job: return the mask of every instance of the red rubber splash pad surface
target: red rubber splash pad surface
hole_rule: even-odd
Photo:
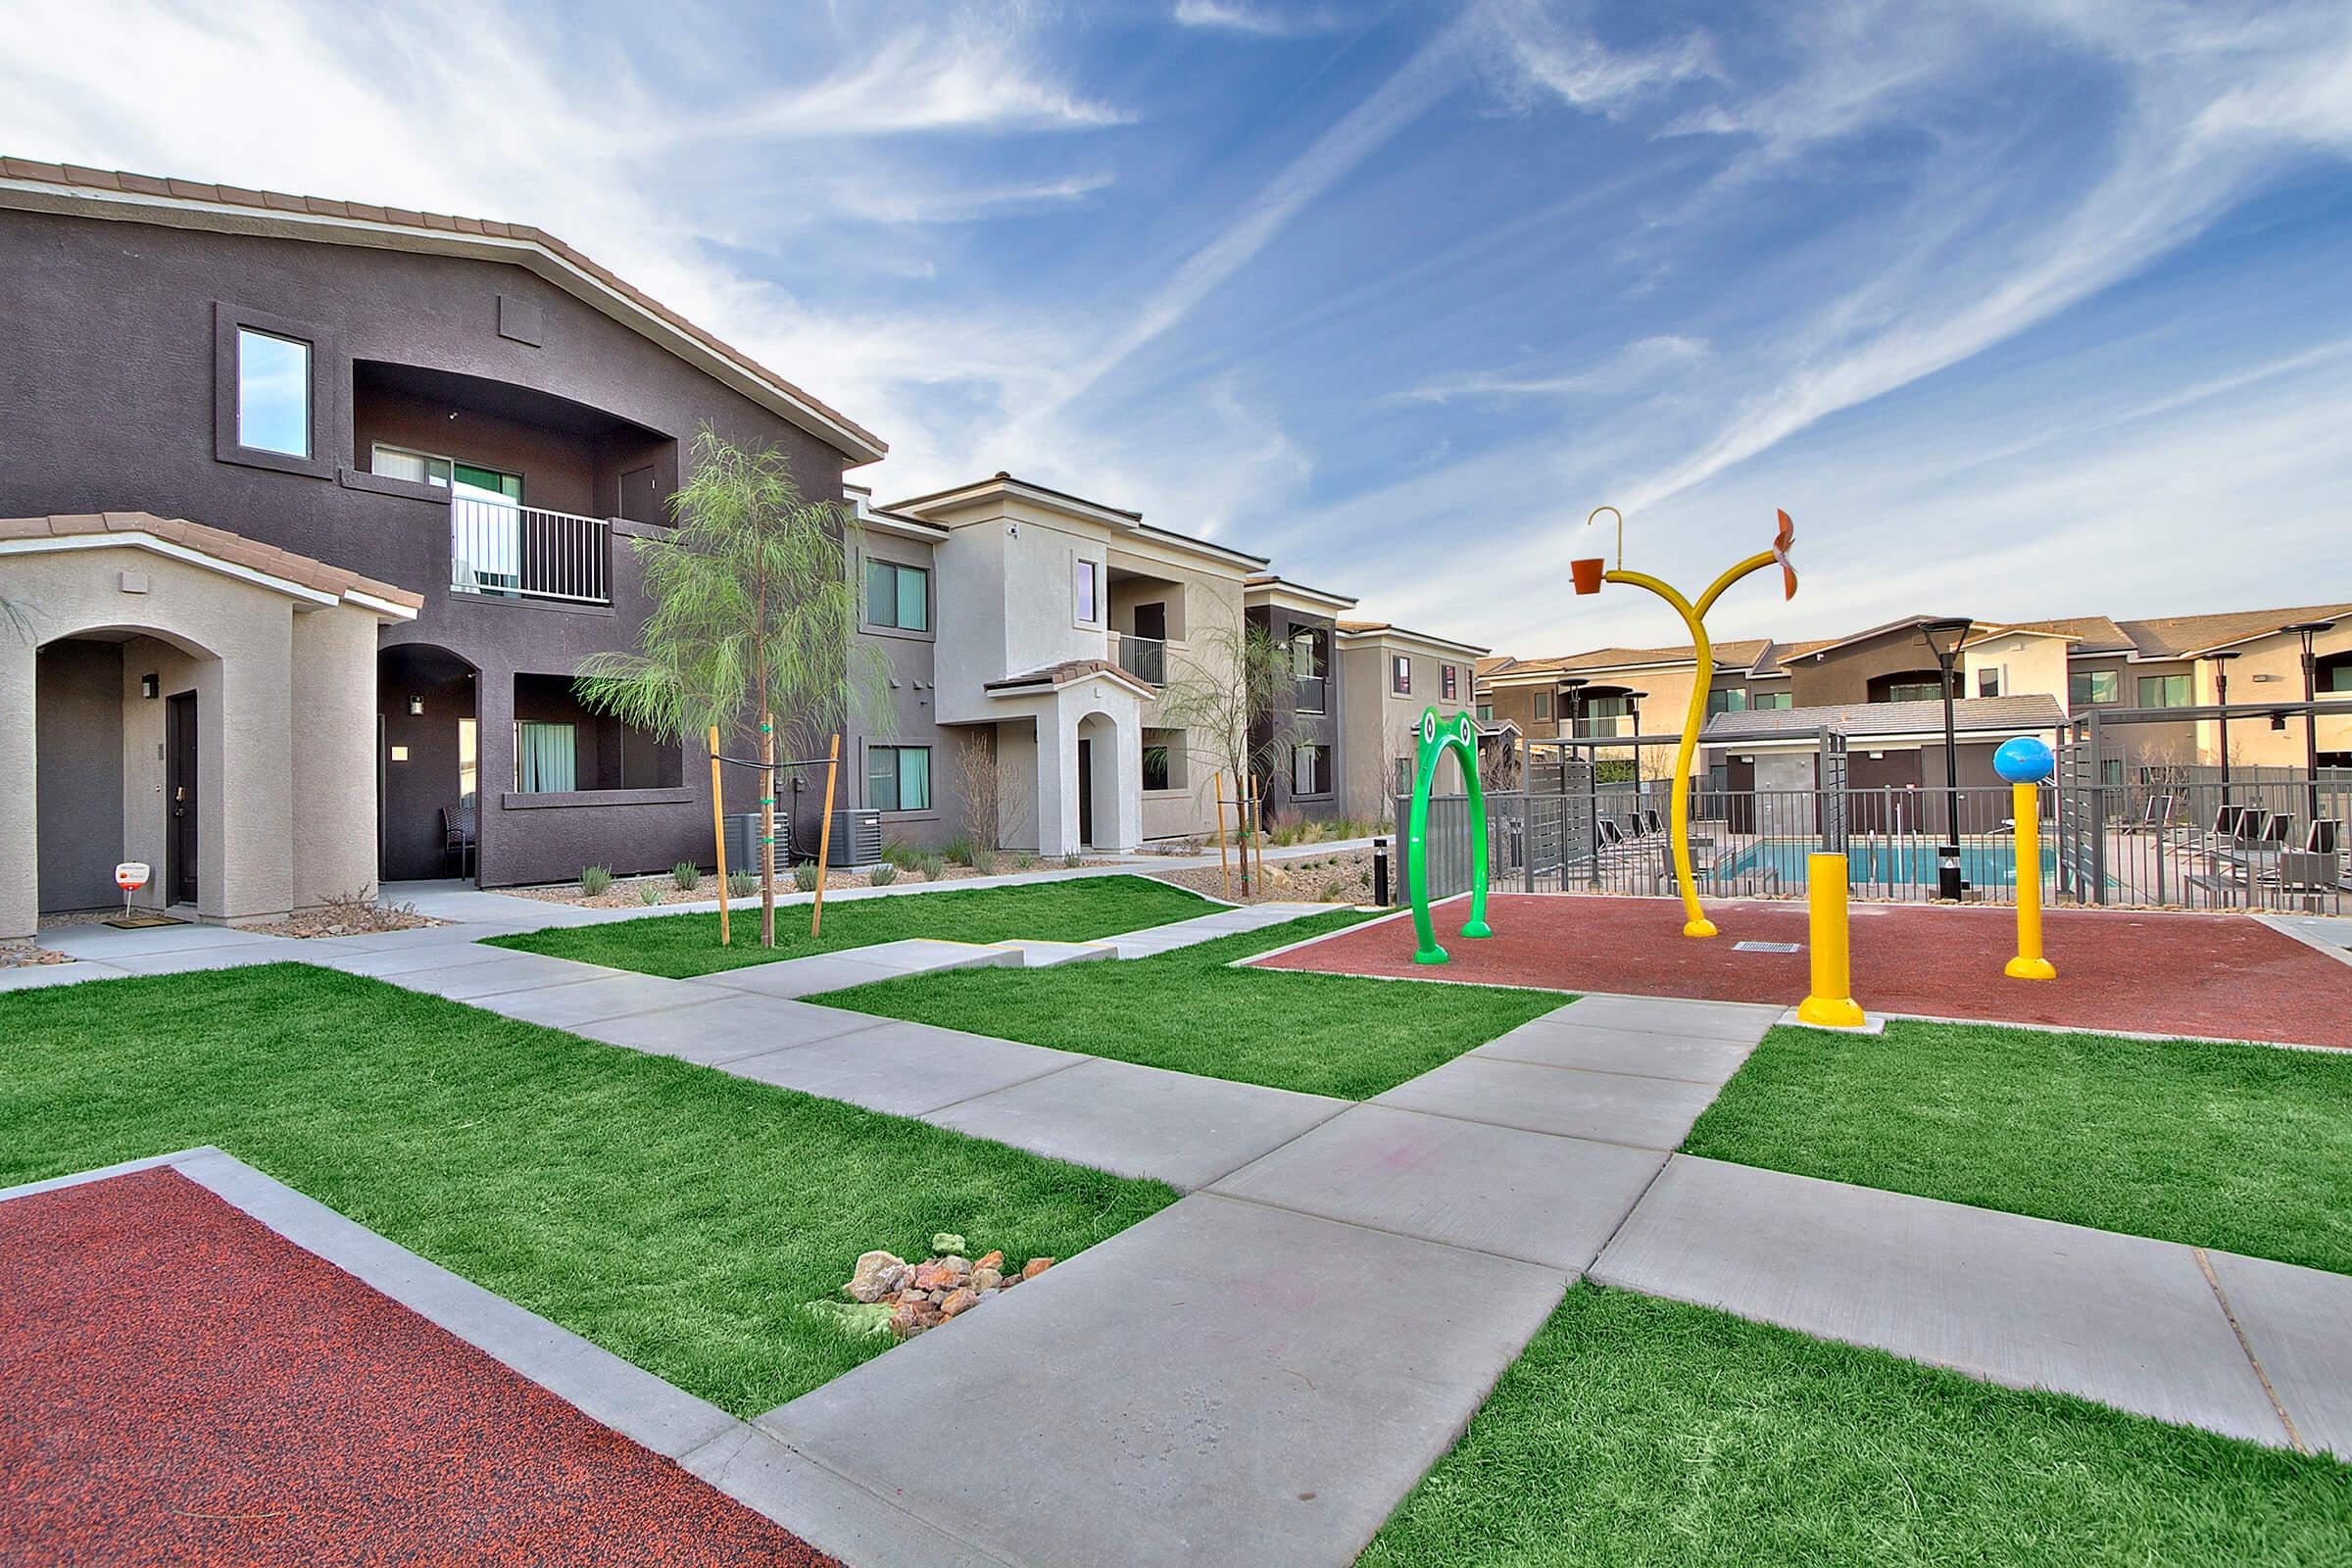
[[[579,1565],[831,1564],[833,1560],[464,1342],[281,1237],[174,1171],[160,1168],[0,1201],[0,1563],[110,1565]]]
[[[2245,916],[2054,910],[2045,913],[2045,952],[2060,972],[2055,982],[2010,981],[2001,966],[2016,952],[2014,910],[1953,906],[1854,905],[1850,922],[1853,994],[1866,1010],[2082,1028],[2352,1047],[2352,967]],[[1491,939],[1461,939],[1466,900],[1433,909],[1438,938],[1452,957],[1445,966],[1416,966],[1410,917],[1357,926],[1256,962],[1265,967],[1795,1005],[1808,992],[1809,955],[1738,953],[1738,941],[1807,942],[1807,913],[1801,904],[1731,902],[1707,906],[1721,933],[1708,941],[1684,938],[1679,901],[1570,895],[1494,895],[1490,905]]]

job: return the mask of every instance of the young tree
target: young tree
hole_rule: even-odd
[[[1257,625],[1220,629],[1202,638],[1207,658],[1188,660],[1189,672],[1163,685],[1160,711],[1168,722],[1205,735],[1211,760],[1231,773],[1251,798],[1262,799],[1262,778],[1288,754],[1298,731],[1295,698],[1296,684],[1288,646]],[[1241,841],[1244,893],[1250,888],[1250,838]]]
[[[776,727],[779,712],[808,735],[831,733],[851,716],[885,712],[888,673],[879,650],[858,643],[858,598],[848,568],[858,531],[854,515],[837,503],[806,501],[781,451],[738,447],[705,425],[692,442],[689,477],[670,501],[677,527],[668,537],[633,540],[654,611],[643,626],[639,652],[593,654],[575,669],[575,689],[583,705],[690,747],[705,744],[711,727],[727,742],[756,736],[761,768],[761,943],[774,946]]]

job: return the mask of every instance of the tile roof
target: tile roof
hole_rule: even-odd
[[[0,540],[118,533],[142,534],[180,545],[223,563],[247,567],[339,599],[358,593],[414,611],[422,607],[422,595],[224,530],[177,518],[165,518],[143,512],[113,512],[101,514],[0,518]]]
[[[1911,702],[1847,704],[1718,713],[1709,719],[1701,734],[1705,741],[1759,739],[1811,733],[1827,727],[1852,737],[1941,732],[1944,707],[1940,700]],[[2039,693],[1958,700],[1952,705],[1956,731],[2024,733],[2056,729],[2066,721],[2054,697]]]
[[[2128,620],[2121,623],[2144,659],[2185,658],[2198,652],[2269,634],[2294,622],[2352,618],[2352,602],[2322,605]]]
[[[2134,647],[2132,639],[2115,620],[2102,614],[2035,621],[2004,622],[1983,627],[1983,635],[1993,635],[2003,631],[2044,632],[2078,639],[2073,652],[2085,654],[2115,652],[2129,654]]]
[[[75,188],[211,204],[224,208],[357,220],[420,233],[473,235],[520,241],[536,245],[714,353],[733,362],[870,446],[878,455],[888,449],[881,439],[744,353],[702,328],[559,238],[533,225],[447,215],[335,199],[55,164],[0,155],[0,172],[12,179]]]
[[[1109,661],[1098,659],[1068,660],[1022,673],[984,683],[985,691],[1006,691],[1045,686],[1057,688],[1094,675],[1109,675],[1129,684],[1149,688],[1149,684]]]

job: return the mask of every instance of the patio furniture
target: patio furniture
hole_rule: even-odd
[[[2163,833],[2170,827],[2175,806],[2175,797],[2168,794],[2150,795],[2144,805],[2140,819],[2123,824],[2117,831],[2127,835]]]
[[[478,808],[467,804],[455,807],[443,807],[440,810],[443,837],[442,852],[445,866],[454,853],[460,877],[467,876],[469,861],[478,867]]]

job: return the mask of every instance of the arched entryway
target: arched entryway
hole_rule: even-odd
[[[1140,842],[1141,734],[1130,712],[1125,721],[1107,711],[1097,710],[1083,714],[1077,722],[1073,776],[1078,802],[1078,841],[1085,849],[1131,852]]]
[[[377,846],[380,876],[385,882],[478,876],[480,755],[478,669],[447,648],[425,643],[403,643],[386,647],[378,654],[377,778],[378,821]]]

